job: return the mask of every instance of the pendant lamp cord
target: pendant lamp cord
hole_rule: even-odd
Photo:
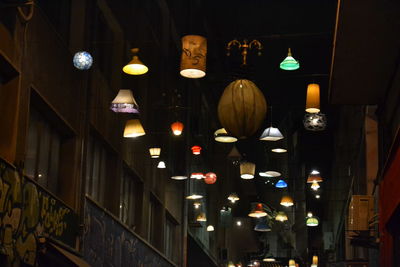
[[[272,106],[270,106],[270,111],[271,117],[270,115],[271,118],[270,125],[272,128]]]

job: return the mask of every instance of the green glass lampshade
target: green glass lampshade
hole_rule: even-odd
[[[280,68],[284,70],[295,70],[299,69],[300,65],[298,61],[293,58],[291,53],[291,49],[289,48],[287,57],[280,63]]]

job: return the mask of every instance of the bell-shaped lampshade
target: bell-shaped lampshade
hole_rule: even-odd
[[[131,61],[126,65],[123,68],[123,72],[130,75],[140,75],[144,74],[148,72],[148,67],[141,62],[138,57],[137,54],[139,51],[139,49],[138,48],[135,48],[131,49],[131,51],[133,53],[133,57]]]
[[[132,119],[127,121],[125,126],[124,133],[124,137],[127,138],[133,138],[145,135],[145,132],[143,127],[139,119]]]
[[[288,218],[286,214],[284,212],[280,211],[279,211],[276,216],[275,219],[275,220],[283,222],[288,220]]]
[[[115,112],[118,113],[139,113],[139,108],[134,98],[131,90],[127,89],[120,89],[117,95],[112,102],[111,105],[110,109]]]
[[[305,111],[309,113],[319,113],[320,111],[320,88],[318,84],[313,83],[308,85],[307,90],[306,107]]]
[[[171,176],[171,179],[176,180],[184,180],[188,178],[186,175],[173,175],[175,176]]]
[[[312,183],[316,182],[318,183],[323,182],[323,178],[321,177],[319,172],[318,171],[314,171],[310,173],[307,179],[307,183]]]
[[[313,182],[311,186],[311,188],[315,191],[319,189],[320,188],[320,184],[319,186],[318,182]]]
[[[287,149],[283,148],[275,148],[271,149],[272,152],[277,153],[286,153],[287,151]]]
[[[266,221],[263,220],[259,222],[255,225],[254,230],[260,232],[267,232],[271,231],[271,229],[269,225],[268,225]]]
[[[203,222],[207,221],[206,216],[204,212],[203,212],[199,214],[196,219],[198,222]]]
[[[262,203],[256,203],[256,204],[249,214],[248,215],[249,217],[258,218],[264,217],[268,215],[267,214],[263,207]]]
[[[280,202],[281,205],[287,207],[289,207],[294,205],[293,199],[289,196],[283,196]]]
[[[294,259],[290,259],[289,262],[288,266],[291,267],[296,267],[296,263]]]
[[[181,58],[180,73],[183,77],[190,78],[203,78],[206,74],[206,66],[207,44],[207,40],[203,36],[195,35],[187,35],[182,38],[182,53]]]
[[[195,179],[203,179],[205,177],[203,173],[199,172],[193,172],[190,177],[190,178]]]
[[[216,130],[214,134],[214,137],[215,141],[225,143],[232,143],[237,141],[238,139],[236,137],[229,135],[225,129],[226,128],[221,128],[217,130]]]
[[[208,225],[206,230],[209,232],[213,232],[215,230],[213,225]]]
[[[240,200],[240,199],[236,193],[231,193],[228,197],[227,199],[232,203],[234,203],[239,200]]]
[[[157,168],[161,169],[165,169],[166,167],[166,165],[164,161],[159,161],[157,167]]]
[[[276,188],[286,188],[288,186],[286,182],[285,181],[281,179],[282,180],[278,180],[278,181],[275,185]]]
[[[314,255],[312,258],[312,262],[311,267],[318,267],[318,256]]]
[[[193,155],[200,155],[202,148],[199,146],[196,145],[191,148]]]
[[[73,58],[73,64],[75,67],[76,68],[80,70],[89,70],[93,63],[93,59],[90,53],[85,51],[76,52]]]
[[[178,121],[175,122],[171,124],[171,129],[174,135],[178,136],[181,135],[184,127],[183,123],[182,123]]]
[[[151,158],[158,158],[160,157],[161,149],[162,148],[154,147],[153,148],[149,148],[149,151]]]
[[[295,70],[299,69],[300,65],[298,61],[293,58],[290,47],[288,50],[288,54],[286,58],[280,63],[280,68],[283,70]]]
[[[209,173],[206,173],[204,180],[205,183],[208,184],[213,184],[215,183],[217,179],[217,175],[216,174],[212,172],[207,172]]]
[[[282,134],[279,130],[280,129],[271,126],[271,127],[266,128],[262,134],[259,139],[265,141],[276,141],[280,140],[284,138]]]
[[[321,131],[325,130],[327,124],[327,120],[325,115],[321,113],[306,113],[303,120],[303,124],[305,129],[311,131]]]
[[[256,165],[254,163],[248,162],[241,162],[240,165],[240,174],[242,179],[253,179],[254,177],[255,169]]]
[[[312,217],[312,213],[310,217],[309,215],[306,220],[306,225],[310,227],[314,227],[319,225],[319,221],[317,217],[313,216]]]

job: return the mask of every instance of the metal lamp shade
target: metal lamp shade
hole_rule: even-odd
[[[263,232],[267,232],[271,231],[271,229],[267,223],[266,221],[261,221],[255,225],[254,230],[254,231]]]
[[[133,138],[145,135],[145,132],[143,127],[139,119],[132,119],[127,121],[125,126],[124,133],[124,137],[127,138]]]
[[[256,203],[256,204],[249,214],[248,215],[249,217],[258,218],[264,217],[268,215],[267,214],[262,205],[262,203]]]
[[[223,128],[219,128],[221,129],[216,130],[214,134],[214,137],[215,141],[223,143],[232,143],[237,141],[238,139],[236,137],[229,135],[225,129]]]
[[[242,179],[253,179],[254,177],[256,165],[254,163],[248,162],[243,162],[241,163],[240,164],[240,174]]]
[[[294,205],[294,203],[293,199],[289,196],[283,196],[280,203],[282,206],[289,207]]]
[[[117,95],[112,102],[111,105],[110,109],[115,112],[118,113],[139,113],[139,109],[138,105],[134,99],[132,91],[128,89],[120,89]]]
[[[151,158],[158,158],[160,157],[161,149],[162,148],[158,148],[154,147],[155,148],[150,148],[149,151]]]
[[[306,107],[305,111],[309,113],[319,113],[320,111],[320,88],[318,84],[313,83],[308,85],[307,90]]]
[[[321,113],[307,113],[309,114],[305,114],[303,121],[304,128],[307,130],[312,131],[321,131],[325,130],[327,124],[327,120],[325,115]]]
[[[182,53],[181,58],[180,73],[183,77],[190,78],[203,78],[206,74],[206,65],[207,45],[207,41],[205,37],[197,35],[187,35],[182,38]]]
[[[144,74],[148,72],[148,67],[142,63],[136,54],[140,51],[139,50],[138,48],[134,48],[130,50],[133,54],[133,57],[131,61],[128,64],[123,67],[123,72],[130,75],[140,75]]]
[[[300,68],[300,65],[298,61],[293,58],[290,47],[288,50],[288,54],[286,58],[280,63],[280,68],[283,70],[296,70]]]

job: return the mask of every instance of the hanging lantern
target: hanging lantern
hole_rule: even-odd
[[[148,72],[148,67],[141,62],[137,55],[139,51],[139,49],[138,48],[134,48],[130,50],[132,51],[133,57],[131,61],[126,65],[123,68],[123,72],[130,75],[140,75],[144,74]]]
[[[263,141],[276,141],[280,140],[284,138],[282,134],[279,130],[280,129],[271,126],[271,127],[265,129],[263,133],[262,134],[259,139]]]
[[[205,177],[203,173],[199,172],[195,172],[191,174],[190,178],[195,179],[199,179],[197,180],[201,179]]]
[[[262,220],[264,221],[261,221],[255,225],[254,230],[260,232],[267,232],[271,231],[271,229],[269,225],[268,225],[266,221]]]
[[[276,216],[275,219],[275,220],[283,222],[288,220],[288,218],[286,214],[284,212],[280,211],[279,211]]]
[[[290,258],[288,266],[291,267],[296,267],[296,263],[295,260],[291,259]]]
[[[228,134],[226,130],[223,128],[219,128],[221,129],[216,130],[214,134],[214,137],[215,141],[225,143],[232,143],[237,141],[237,138]]]
[[[207,184],[213,184],[215,183],[217,179],[217,175],[215,173],[211,172],[210,172],[206,174],[205,177],[204,182]]]
[[[241,176],[239,176],[243,179],[253,179],[254,177],[255,169],[256,165],[254,163],[248,162],[241,162],[240,165],[240,172]]]
[[[306,108],[306,112],[311,113],[319,113],[320,111],[320,88],[318,84],[313,83],[308,85],[307,90]]]
[[[198,222],[206,222],[207,221],[206,216],[204,212],[203,212],[199,214],[196,219]]]
[[[204,37],[197,35],[187,35],[182,38],[182,51],[181,60],[180,73],[183,77],[190,78],[203,78],[206,74],[206,65],[207,45],[207,41]]]
[[[312,213],[309,213],[306,220],[306,225],[310,227],[314,227],[319,225],[319,221],[318,218],[313,216]]]
[[[276,184],[275,187],[278,188],[286,188],[287,187],[287,183],[283,180],[279,180]]]
[[[249,137],[253,135],[258,130],[265,118],[267,106],[266,101],[263,94],[252,81],[241,79],[229,84],[225,89],[219,101],[218,108],[218,116],[222,125],[226,130],[228,132],[234,136],[241,139]]]
[[[208,225],[206,230],[209,232],[213,232],[214,230],[214,226],[213,225],[209,225],[209,227]]]
[[[93,59],[89,52],[83,51],[81,51],[76,53],[75,54],[73,58],[73,63],[74,67],[80,70],[89,70],[93,63]]]
[[[319,189],[320,188],[320,184],[319,186],[318,182],[313,182],[311,186],[311,188],[315,191]]]
[[[294,205],[293,199],[289,196],[283,196],[280,203],[282,206],[289,207]]]
[[[183,123],[182,123],[178,121],[175,122],[171,124],[171,129],[174,135],[178,136],[181,135],[184,127]]]
[[[249,217],[258,218],[264,217],[268,215],[267,214],[263,208],[263,207],[262,203],[256,203],[256,204],[249,214],[248,215]]]
[[[318,256],[314,255],[312,258],[312,262],[311,267],[318,267]]]
[[[158,158],[160,157],[161,149],[162,148],[150,148],[149,151],[151,158]]]
[[[127,138],[133,138],[145,135],[145,132],[141,123],[139,119],[132,119],[127,121],[125,126],[124,133],[124,137]]]
[[[231,193],[228,197],[227,199],[231,201],[231,203],[235,203],[236,201],[240,200],[240,199],[236,193]]]
[[[201,147],[196,145],[197,146],[194,146],[191,148],[193,155],[200,155],[202,149]]]
[[[275,148],[271,149],[272,152],[277,153],[286,153],[287,151],[287,149],[281,148]]]
[[[158,166],[157,164],[157,168],[162,169],[166,168],[166,165],[164,161],[159,161]]]
[[[327,124],[327,120],[325,115],[321,113],[306,113],[303,120],[303,124],[306,130],[313,131],[321,131],[325,130]]]
[[[312,183],[316,182],[318,183],[323,182],[323,180],[318,171],[312,171],[309,175],[307,179],[307,183]]]
[[[299,69],[300,65],[298,61],[293,58],[290,47],[288,50],[288,54],[286,58],[280,63],[280,68],[283,70],[295,70]]]
[[[131,90],[127,89],[120,89],[117,95],[112,102],[111,105],[110,109],[115,112],[118,113],[139,113],[139,108],[134,98]]]

